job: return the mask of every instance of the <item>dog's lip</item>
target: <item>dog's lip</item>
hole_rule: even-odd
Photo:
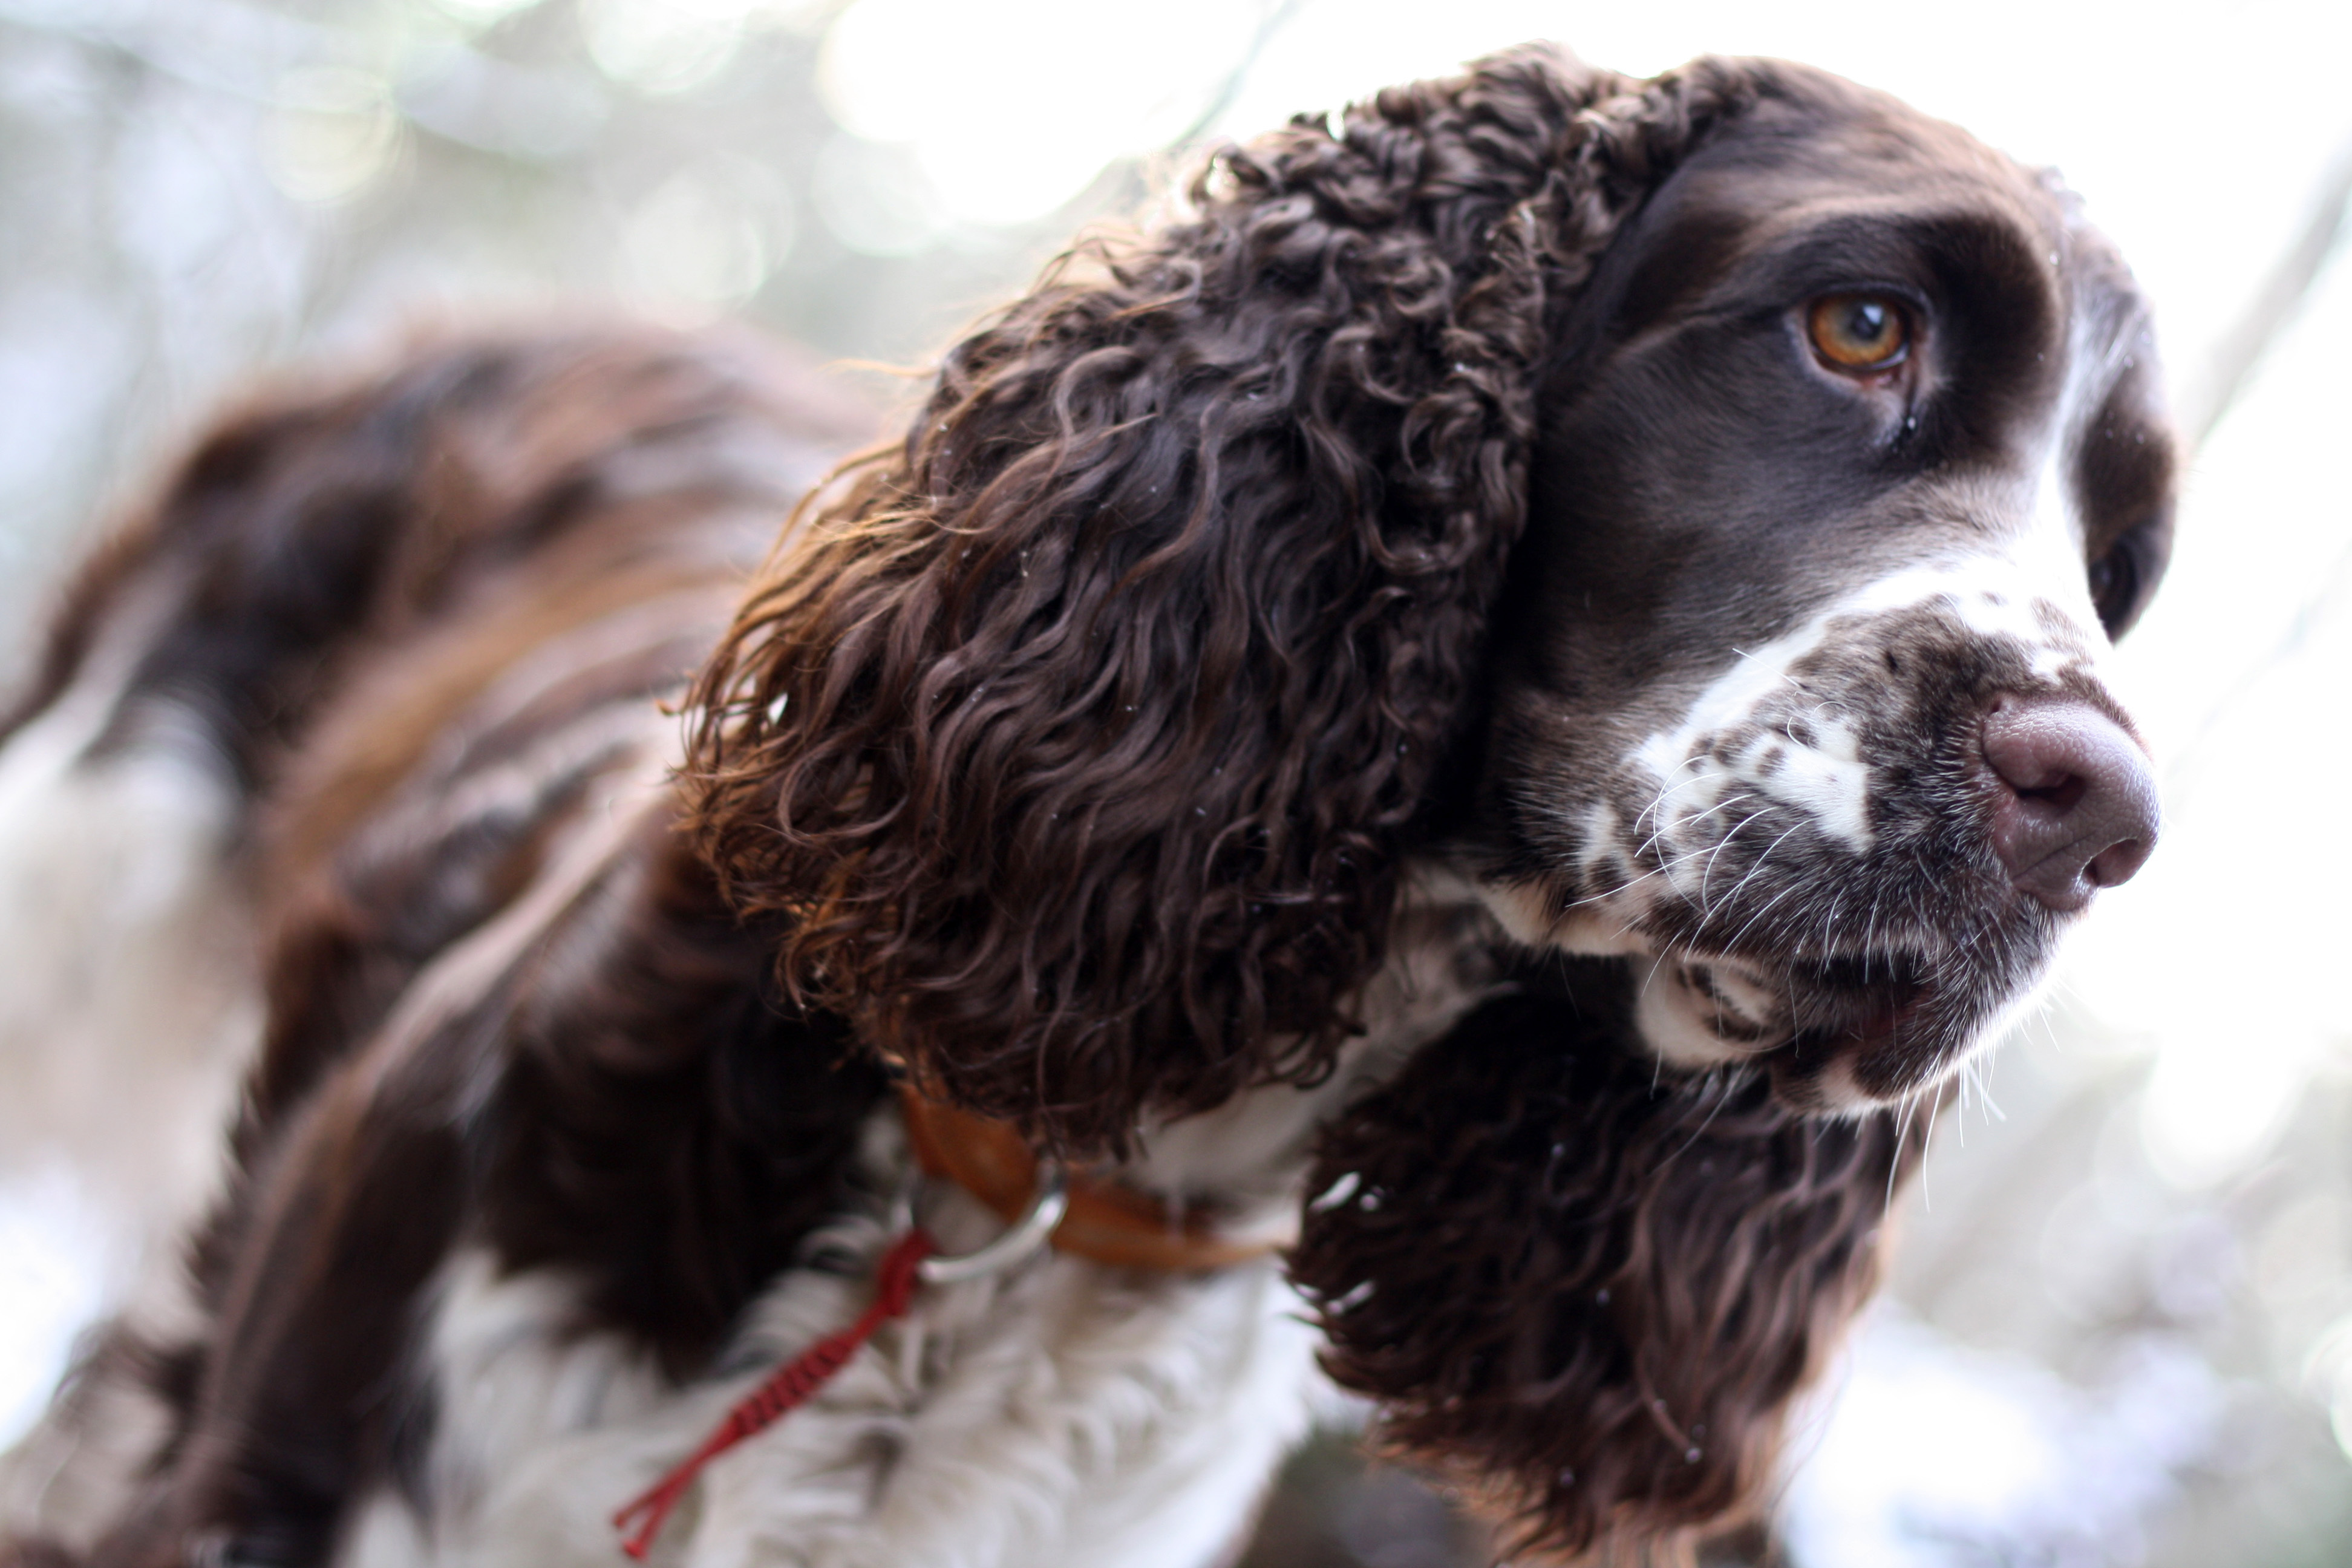
[[[1789,1031],[1779,1047],[1814,1045],[1866,1047],[1889,1043],[1930,1004],[1934,990],[1928,962],[1918,954],[1897,949],[1811,959],[1691,952],[1686,961],[1738,973],[1751,984],[1776,995],[1784,1010]]]
[[[1830,1058],[1867,1058],[1895,1047],[1931,1010],[1937,989],[1916,960],[1906,962],[1899,955],[1874,955],[1866,970],[1872,976],[1867,982],[1857,978],[1861,966],[1842,964],[1816,979],[1816,988],[1796,1005],[1798,1026],[1782,1048],[1792,1061]]]
[[[1930,994],[1924,984],[1889,990],[1867,998],[1859,1011],[1847,1017],[1799,1029],[1790,1043],[1869,1047],[1888,1045],[1927,1007]]]
[[[1930,964],[1924,955],[1905,948],[1887,948],[1870,951],[1784,960],[1779,967],[1783,975],[1811,991],[1841,994],[1876,993],[1891,987],[1908,988],[1926,984]]]

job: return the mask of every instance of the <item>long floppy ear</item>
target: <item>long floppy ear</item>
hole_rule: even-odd
[[[1622,219],[1708,128],[1754,98],[1764,72],[1713,61],[1643,87],[1531,47],[1482,62],[1461,77],[1385,91],[1335,122],[1313,117],[1210,161],[1180,219],[1146,233],[1091,239],[952,351],[906,442],[867,458],[756,585],[701,685],[688,777],[699,841],[739,907],[789,916],[783,972],[803,999],[847,1013],[871,1047],[908,1063],[930,1089],[1068,1150],[1119,1145],[1141,1111],[1204,1110],[1254,1081],[1318,1074],[1350,1028],[1344,1000],[1380,960],[1400,856],[1469,716],[1490,605],[1523,517],[1534,386],[1555,320]]]
[[[1517,1527],[1524,1551],[1664,1550],[1670,1560],[1691,1530],[1739,1518],[1769,1481],[1786,1412],[1874,1285],[1887,1207],[1922,1145],[1892,1111],[1845,1121],[1806,1118],[1774,1105],[1759,1075],[1661,1080],[1655,1062],[1623,1053],[1628,1021],[1603,981],[1567,999],[1515,995],[1487,1005],[1327,1130],[1292,1277],[1318,1307],[1329,1341],[1325,1365],[1342,1385],[1381,1402],[1378,1439],[1446,1475]]]

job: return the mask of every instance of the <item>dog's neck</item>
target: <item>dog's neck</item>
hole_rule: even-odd
[[[1251,1089],[1205,1114],[1146,1125],[1135,1156],[1118,1169],[1118,1180],[1144,1191],[1215,1205],[1243,1228],[1296,1219],[1318,1127],[1444,1032],[1503,982],[1502,934],[1467,882],[1440,862],[1430,862],[1409,874],[1391,927],[1387,960],[1358,996],[1354,1009],[1365,1030],[1343,1047],[1336,1068],[1327,1079],[1307,1087],[1276,1083]]]

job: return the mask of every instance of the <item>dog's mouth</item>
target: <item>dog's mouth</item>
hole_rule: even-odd
[[[1670,1064],[1699,1070],[1742,1063],[1769,1073],[1778,1097],[1792,1108],[1811,1111],[1847,1110],[1901,1099],[1939,1079],[1970,1050],[2013,989],[1996,977],[1905,949],[1815,958],[1764,958],[1684,951],[1635,962],[1635,1019],[1645,1042]]]
[[[1865,1048],[1895,1041],[1907,1024],[1916,1025],[1932,998],[1932,968],[1925,959],[1906,952],[1834,957],[1819,963],[1792,964],[1786,976],[1793,1027],[1791,1043],[1810,1039],[1827,1048]]]

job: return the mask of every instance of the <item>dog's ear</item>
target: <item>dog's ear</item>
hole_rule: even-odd
[[[1318,1308],[1330,1342],[1325,1365],[1342,1385],[1381,1402],[1378,1439],[1435,1468],[1516,1525],[1528,1552],[1653,1546],[1740,1515],[1769,1482],[1786,1413],[1874,1285],[1886,1209],[1921,1144],[1890,1111],[1843,1121],[1804,1118],[1774,1105],[1759,1075],[1661,1080],[1654,1063],[1622,1054],[1623,1020],[1592,1000],[1583,986],[1576,1002],[1515,995],[1488,1004],[1326,1131],[1293,1278]]]
[[[1534,385],[1552,325],[1622,217],[1701,135],[1756,94],[1759,71],[1710,61],[1643,88],[1534,48],[1484,61],[1459,78],[1386,91],[1338,120],[1310,119],[1211,160],[1181,217],[1141,235],[1091,240],[953,350],[908,439],[854,468],[754,589],[701,684],[688,778],[700,844],[740,907],[787,916],[783,972],[803,999],[848,1013],[865,1039],[947,1097],[1069,1150],[1119,1144],[1141,1111],[1202,1110],[1254,1081],[1318,1073],[1349,1027],[1344,1000],[1379,961],[1401,850],[1468,717],[1489,609],[1523,516]]]

